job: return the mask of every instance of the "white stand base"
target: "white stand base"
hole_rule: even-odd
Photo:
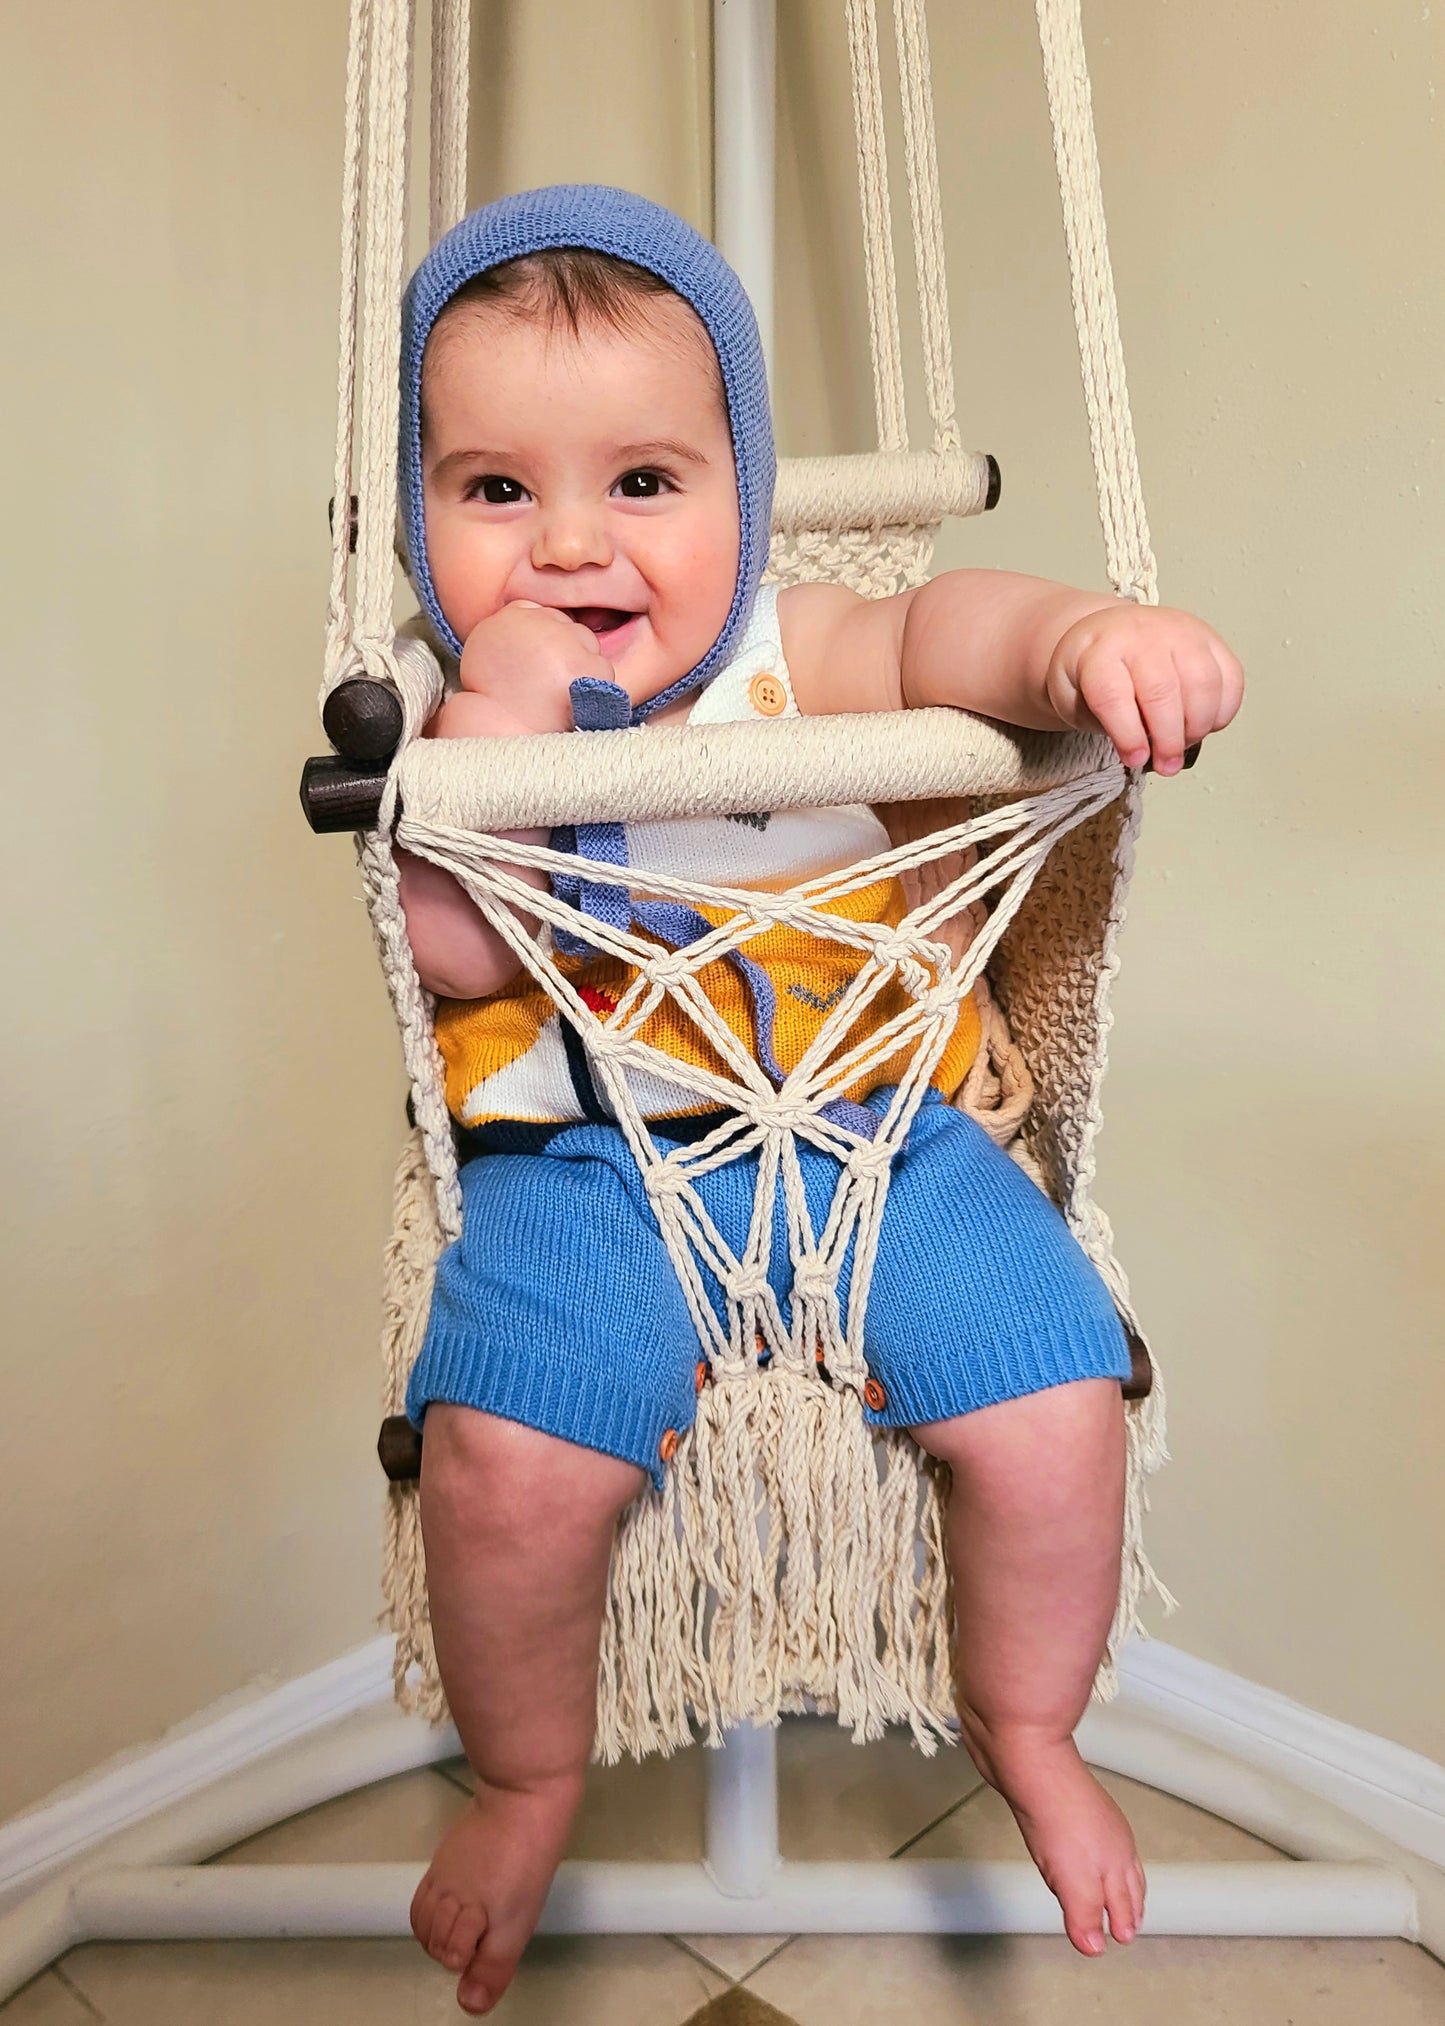
[[[201,1866],[201,1860],[280,1820],[391,1775],[459,1754],[458,1737],[387,1707],[345,1719],[118,1835],[42,1885],[0,1918],[0,2001],[75,1944],[90,1940],[407,1935],[409,1903],[423,1868],[413,1864]],[[710,1756],[705,1863],[563,1863],[542,1914],[542,1933],[1060,1933],[1059,1907],[1027,1862],[784,1862],[777,1851],[776,1733],[747,1728]],[[1117,1703],[1089,1710],[1076,1736],[1089,1763],[1149,1784],[1228,1820],[1308,1863],[1151,1863],[1144,1935],[1404,1937],[1445,1959],[1445,1873],[1334,1806]]]

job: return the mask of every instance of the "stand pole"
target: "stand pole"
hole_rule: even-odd
[[[714,0],[714,55],[713,240],[744,285],[756,315],[770,383],[773,378],[774,271],[774,138],[775,0]]]
[[[723,1747],[707,1752],[706,1845],[706,1870],[719,1891],[733,1898],[757,1898],[767,1893],[775,1881],[780,1862],[778,1839],[776,1730],[749,1726],[728,1732]]]

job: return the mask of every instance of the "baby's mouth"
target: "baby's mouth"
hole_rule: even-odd
[[[597,606],[581,606],[567,609],[569,617],[591,630],[598,639],[600,644],[605,644],[640,615],[633,612]]]

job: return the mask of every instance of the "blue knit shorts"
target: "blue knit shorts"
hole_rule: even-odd
[[[616,1126],[588,1123],[561,1130],[539,1153],[484,1153],[462,1167],[463,1226],[439,1260],[428,1329],[407,1390],[406,1412],[419,1428],[430,1401],[461,1403],[637,1463],[661,1486],[664,1456],[694,1419],[699,1342],[636,1165]],[[912,1427],[1084,1377],[1127,1378],[1131,1365],[1122,1326],[1104,1283],[1048,1197],[972,1118],[930,1093],[893,1165],[867,1307],[865,1357],[880,1405],[864,1407],[876,1425]],[[694,1178],[707,1210],[735,1254],[743,1250],[757,1177],[755,1153]],[[840,1170],[832,1156],[800,1142],[799,1154],[813,1228],[821,1231]],[[779,1189],[769,1278],[787,1319],[791,1272]],[[852,1248],[839,1281],[846,1305]]]

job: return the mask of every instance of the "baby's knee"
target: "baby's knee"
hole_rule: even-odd
[[[1066,1499],[1101,1472],[1110,1477],[1124,1450],[1124,1406],[1118,1380],[1094,1377],[1063,1382],[936,1422],[916,1426],[910,1431],[923,1449],[975,1484],[996,1480],[1001,1485],[1055,1486]]]
[[[460,1404],[436,1401],[427,1408],[423,1432],[421,1486],[424,1510],[491,1531],[515,1524],[536,1540],[558,1524],[586,1528],[590,1522],[610,1525],[647,1483],[646,1472],[623,1459],[586,1448],[520,1423]]]

